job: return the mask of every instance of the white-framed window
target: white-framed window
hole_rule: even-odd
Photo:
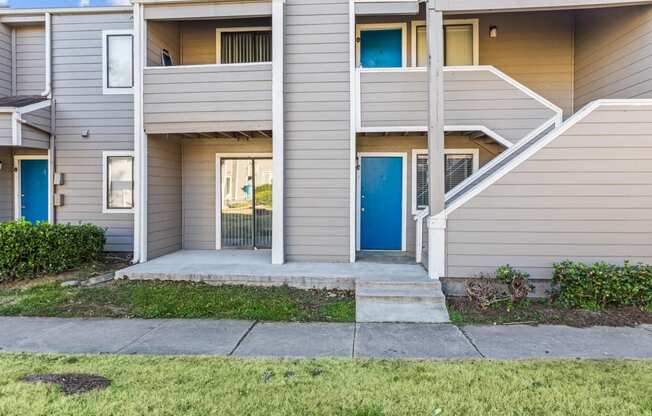
[[[356,24],[356,66],[370,68],[379,67],[383,68],[392,67],[407,67],[407,23],[369,23],[369,24]]]
[[[216,64],[222,64],[263,63],[271,63],[272,59],[272,27],[243,27],[239,28],[216,28]]]
[[[134,212],[134,151],[105,151],[102,153],[103,163],[103,213],[130,213]]]
[[[450,19],[444,21],[444,66],[452,66],[479,65],[479,19]],[[427,66],[428,53],[427,44],[427,33],[425,21],[412,21],[411,34],[412,66],[419,67],[423,67]]]
[[[103,94],[132,94],[134,85],[134,40],[133,31],[129,30],[108,30],[102,32],[103,51],[102,54]]]
[[[445,188],[445,192],[448,192],[467,178],[479,169],[479,149],[444,149]],[[428,169],[428,153],[427,149],[414,149],[412,153],[412,210],[413,214],[427,207],[429,202]]]

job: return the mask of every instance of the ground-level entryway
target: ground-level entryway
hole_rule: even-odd
[[[147,354],[210,355],[250,357],[350,357],[415,358],[448,359],[479,358],[509,359],[520,358],[652,358],[652,326],[574,328],[563,326],[500,325],[459,327],[448,324],[343,323],[303,323],[220,320],[169,320],[0,317],[0,350],[10,352]]]
[[[430,280],[424,268],[418,264],[388,264],[375,261],[360,261],[353,263],[320,263],[314,262],[298,263],[292,262],[279,265],[271,264],[271,252],[267,250],[183,250],[156,258],[148,262],[134,265],[116,272],[116,278],[125,278],[137,280],[167,280],[200,281],[212,284],[239,284],[264,286],[283,285],[306,289],[317,288],[356,290],[356,314],[358,322],[448,322],[448,315],[440,282]]]

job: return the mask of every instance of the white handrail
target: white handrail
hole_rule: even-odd
[[[429,208],[426,207],[416,213],[413,217],[416,223],[416,236],[415,255],[415,259],[418,264],[422,262],[423,240],[423,227],[424,219],[428,217],[429,213]]]

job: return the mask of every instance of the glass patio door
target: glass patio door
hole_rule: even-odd
[[[271,248],[272,226],[272,159],[237,158],[239,159],[221,159],[221,242],[223,248],[242,248],[246,249],[261,248]]]

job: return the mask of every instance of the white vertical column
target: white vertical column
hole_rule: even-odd
[[[273,175],[272,210],[272,264],[284,264],[284,252],[284,0],[272,0],[272,128],[273,164],[272,169]]]
[[[350,152],[349,167],[350,171],[349,206],[349,259],[352,263],[356,261],[357,223],[356,224],[357,202],[357,187],[356,183],[357,177],[357,128],[358,124],[357,115],[359,110],[357,100],[357,92],[359,85],[359,77],[356,68],[356,39],[355,16],[355,0],[349,0],[349,66],[350,74],[349,78],[350,86],[350,139]]]
[[[143,126],[143,79],[144,57],[146,53],[146,23],[143,17],[143,6],[135,3],[133,9],[134,33],[134,93],[133,97],[134,103],[134,179],[135,183],[134,190],[135,211],[134,216],[134,262],[147,262],[147,140]]]
[[[436,0],[429,0],[427,11],[427,38],[429,59],[428,64],[428,140],[429,174],[429,207],[432,215],[428,221],[428,268],[429,276],[433,279],[438,279],[445,274],[445,236],[446,220],[443,213],[445,208],[444,161],[444,141],[443,54],[444,47],[443,32],[443,17],[441,11],[436,10]]]

